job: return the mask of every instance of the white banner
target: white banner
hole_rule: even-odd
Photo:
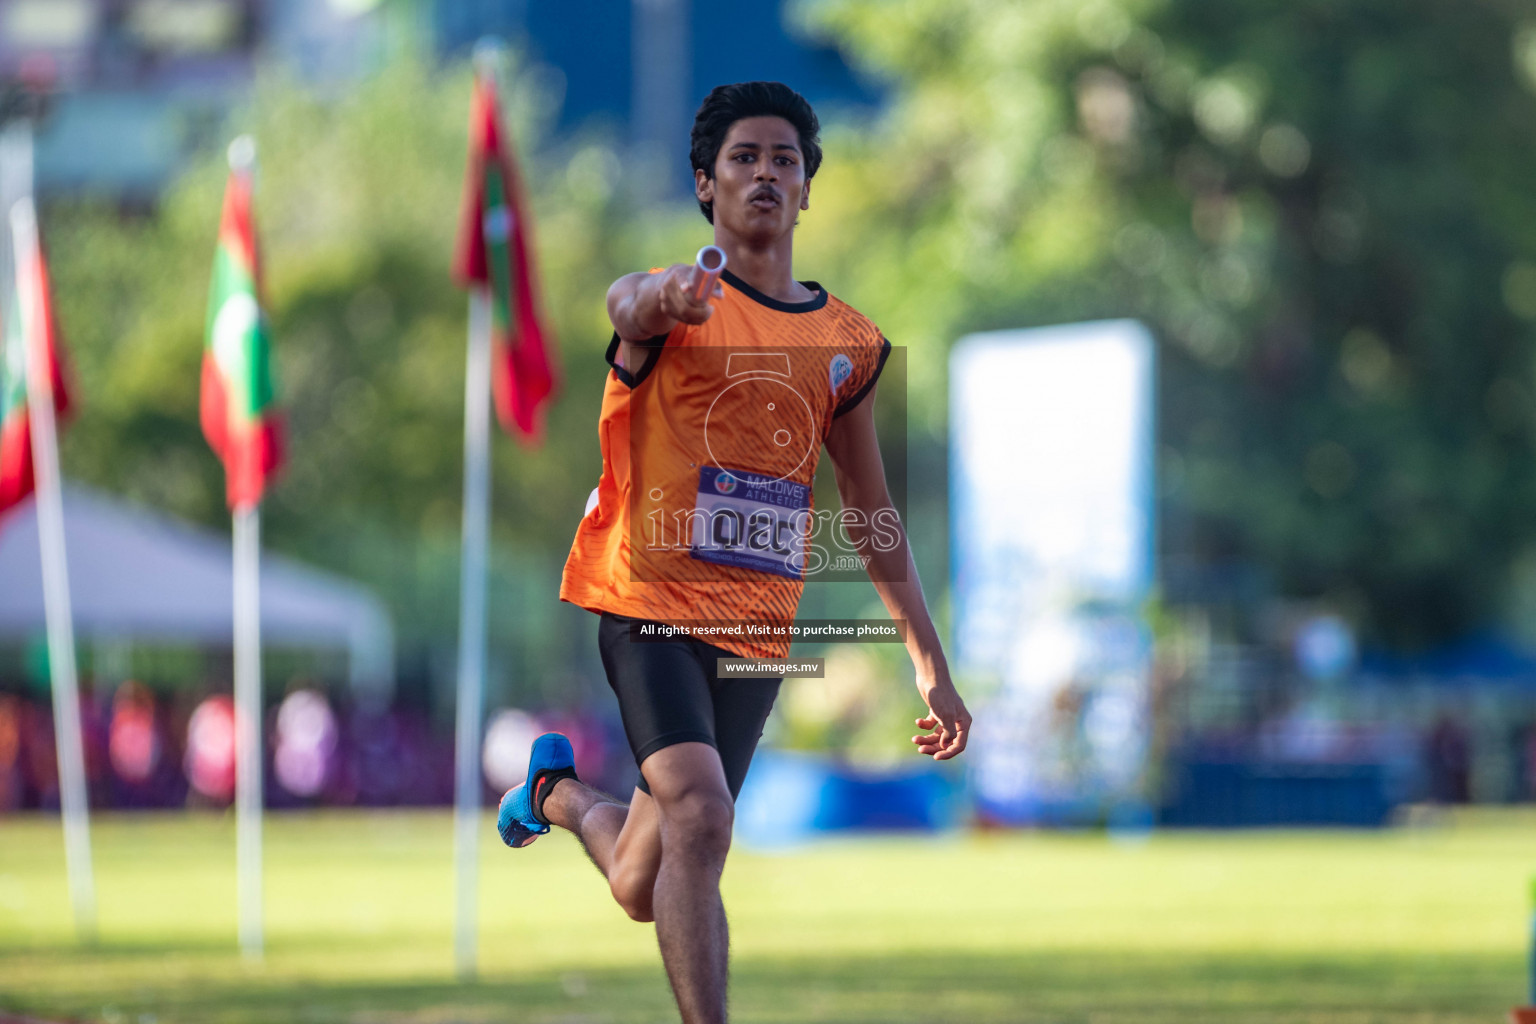
[[[1145,328],[1133,321],[1108,321],[1047,328],[977,334],[960,340],[951,356],[951,483],[956,665],[967,676],[993,685],[976,718],[987,723],[973,746],[972,779],[980,813],[1002,823],[1094,820],[1139,797],[1146,747],[1146,693],[1151,646],[1142,614],[1153,576],[1153,409],[1154,343]]]

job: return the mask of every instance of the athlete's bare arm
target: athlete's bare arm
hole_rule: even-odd
[[[873,414],[875,388],[855,407],[834,420],[825,444],[834,464],[843,509],[858,509],[863,523],[844,524],[850,540],[861,554],[868,556],[867,570],[891,617],[907,621],[907,649],[915,666],[917,688],[931,713],[916,722],[926,733],[913,737],[919,751],[939,761],[953,757],[965,750],[972,719],[951,680],[946,659],[926,604],[904,529],[897,518],[888,492]],[[896,545],[876,543],[879,533],[870,526],[881,511],[899,538]]]
[[[606,300],[609,317],[620,340],[620,364],[629,369],[639,364],[630,352],[634,345],[668,333],[678,322],[701,324],[713,314],[713,308],[708,299],[696,303],[690,295],[688,285],[694,269],[690,264],[675,264],[660,273],[631,273],[616,280],[608,291]],[[718,284],[709,298],[721,297],[723,293]]]

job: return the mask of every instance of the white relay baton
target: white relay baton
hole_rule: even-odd
[[[726,254],[722,249],[714,245],[707,245],[698,251],[692,276],[689,287],[691,297],[694,302],[703,302],[712,294],[714,287],[726,265]]]

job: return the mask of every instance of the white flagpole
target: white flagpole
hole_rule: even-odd
[[[80,710],[66,554],[54,401],[45,349],[38,340],[46,327],[37,322],[41,312],[32,283],[36,281],[38,250],[36,215],[31,197],[20,199],[10,210],[17,279],[16,295],[27,344],[27,386],[37,503],[37,518],[42,559],[46,619],[67,872],[78,934],[87,942],[95,939],[96,919]]]
[[[476,973],[478,830],[481,810],[479,764],[486,642],[486,576],[489,506],[490,340],[491,319],[490,294],[486,287],[470,291],[465,411],[465,449],[456,736],[455,835],[456,887],[455,961],[459,977],[467,979]]]
[[[259,577],[260,549],[260,508],[256,503],[233,510],[234,572],[234,681],[236,736],[237,897],[239,946],[247,959],[259,959],[263,956],[262,831],[263,818],[262,695]],[[255,145],[250,136],[240,136],[229,146],[228,157],[232,172],[255,175]]]
[[[234,684],[236,712],[236,794],[238,925],[240,949],[247,958],[258,959],[263,955],[262,898],[262,696],[259,579],[260,540],[260,508],[255,504],[237,509],[233,515],[234,553]]]
[[[455,958],[457,976],[466,980],[475,976],[477,969],[478,830],[481,818],[481,787],[479,771],[486,654],[486,603],[489,502],[489,474],[492,300],[489,285],[469,290],[466,374],[464,479],[456,731],[454,842],[456,891]],[[488,38],[475,45],[474,68],[495,87],[502,53],[499,42]]]

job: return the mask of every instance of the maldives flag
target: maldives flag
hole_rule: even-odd
[[[228,177],[212,279],[201,380],[201,424],[205,438],[226,467],[228,505],[233,511],[259,504],[268,478],[276,472],[282,458],[282,429],[276,410],[268,325],[260,304],[260,270],[252,213],[252,183],[249,171],[236,170]]]
[[[453,268],[456,280],[464,287],[489,287],[492,313],[492,383],[498,416],[504,428],[522,439],[537,443],[543,433],[543,409],[556,393],[558,372],[551,333],[545,328],[539,311],[527,207],[514,166],[510,141],[502,135],[493,81],[477,75],[471,108],[468,170]]]
[[[69,409],[69,400],[64,376],[60,340],[54,319],[46,264],[39,244],[23,267],[18,268],[17,288],[29,290],[35,322],[23,325],[18,294],[8,313],[4,335],[0,345],[0,519],[32,493],[34,486],[31,419],[28,408],[27,375],[34,365],[41,365],[47,375],[45,383],[60,422]]]

